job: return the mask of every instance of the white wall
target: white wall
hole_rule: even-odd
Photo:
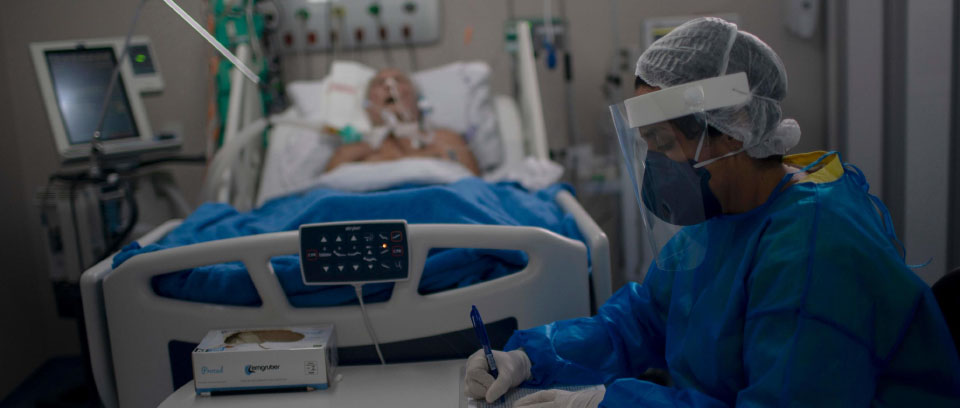
[[[12,100],[8,91],[6,63],[0,65],[0,146],[0,193],[0,237],[0,259],[4,259],[5,266],[2,270],[3,277],[0,286],[0,307],[3,327],[10,331],[15,327],[19,333],[44,333],[44,323],[47,317],[41,300],[39,286],[43,281],[37,278],[29,253],[30,245],[22,239],[21,233],[27,229],[27,223],[23,216],[27,211],[27,203],[19,197],[23,186],[20,156],[16,154],[19,148],[18,139],[14,132],[14,116],[12,112]],[[0,371],[0,396],[7,394],[20,380],[23,374],[34,370],[44,359],[43,348],[35,346],[26,335],[6,335],[0,337],[0,350],[4,350],[1,359],[8,368]],[[0,24],[0,39],[7,30],[4,24]],[[5,45],[0,41],[0,55],[4,55]]]
[[[73,322],[56,317],[41,244],[39,217],[32,204],[33,193],[59,165],[27,47],[30,42],[89,37],[124,35],[137,0],[68,1],[34,0],[7,3],[0,17],[0,135],[4,143],[0,149],[0,206],[0,252],[7,268],[0,290],[1,326],[28,330],[42,340],[25,349],[13,336],[0,343],[0,360],[14,369],[0,370],[0,397],[47,357],[79,352]],[[806,41],[788,34],[781,22],[781,2],[766,0],[671,0],[621,0],[618,19],[623,45],[639,46],[642,18],[714,12],[739,12],[742,29],[753,32],[777,50],[786,65],[791,83],[784,109],[786,115],[797,118],[805,132],[797,151],[821,148],[825,145],[824,58],[822,34]],[[178,125],[184,132],[184,152],[203,152],[206,127],[208,47],[158,0],[148,1],[136,34],[151,36],[167,87],[163,94],[144,101],[155,129]],[[605,0],[568,0],[567,5],[574,54],[575,102],[581,139],[592,140],[597,147],[617,148],[614,140],[600,140],[598,129],[610,121],[600,89],[612,50],[609,29],[609,2]],[[444,0],[444,32],[440,43],[417,51],[422,68],[457,59],[483,59],[494,67],[494,86],[499,93],[509,93],[511,61],[502,50],[503,28],[507,13],[506,0]],[[561,147],[566,139],[561,69],[549,73],[541,67],[543,96],[552,148]],[[174,172],[188,199],[193,200],[199,191],[202,169],[181,166]],[[542,1],[516,0],[518,17],[540,17]],[[200,16],[206,0],[182,0],[178,2],[195,16]],[[463,47],[463,29],[468,26],[474,27],[473,44]],[[614,218],[601,226],[616,238],[617,223]],[[394,58],[406,68],[406,53],[394,51]],[[365,56],[374,65],[381,60],[378,52]],[[313,65],[323,67],[322,59]]]
[[[931,0],[903,2],[877,2],[866,0],[841,0],[834,5],[847,11],[838,20],[837,43],[844,43],[836,58],[844,73],[836,81],[842,92],[838,120],[846,158],[859,166],[869,179],[872,193],[882,196],[890,211],[897,231],[905,246],[908,264],[922,264],[929,260],[929,265],[914,270],[928,285],[936,282],[951,266],[948,246],[950,222],[957,222],[957,214],[949,209],[951,160],[950,140],[954,135],[954,107],[955,48],[955,0]]]
[[[915,270],[929,285],[947,272],[948,209],[949,186],[947,177],[950,167],[950,142],[953,110],[951,105],[953,69],[953,9],[954,1],[949,0],[908,1],[907,17],[906,128],[905,158],[905,215],[904,242],[907,248],[908,262],[922,262],[933,259],[929,266]]]
[[[75,321],[57,317],[51,285],[48,280],[38,212],[33,205],[34,192],[46,182],[46,177],[60,167],[28,50],[29,42],[125,35],[137,0],[70,1],[38,0],[5,3],[0,18],[0,141],[0,188],[0,259],[5,260],[0,288],[0,324],[6,334],[14,330],[30,334],[29,343],[24,336],[2,336],[0,343],[0,359],[8,368],[0,371],[0,398],[41,363],[52,356],[80,353]],[[155,130],[171,123],[179,124],[185,132],[184,152],[203,152],[206,110],[208,46],[201,42],[162,2],[154,0],[146,4],[137,33],[151,36],[166,82],[166,90],[161,96],[147,98],[145,103]],[[198,167],[181,167],[174,172],[189,199],[196,197],[203,170]],[[194,16],[200,16],[202,1],[179,1]]]
[[[639,46],[643,19],[650,17],[734,12],[740,15],[742,29],[756,34],[778,52],[786,66],[790,83],[788,95],[783,107],[786,115],[797,119],[803,129],[803,137],[797,151],[821,148],[825,146],[825,57],[821,24],[814,38],[807,40],[796,37],[786,31],[781,18],[782,2],[765,0],[674,0],[669,2],[650,0],[619,0],[618,13],[619,34],[622,44],[636,51]],[[598,146],[617,148],[615,140],[597,140],[598,127],[609,122],[609,113],[601,91],[609,60],[614,51],[611,38],[609,0],[565,0],[572,38],[575,106],[578,117],[578,130],[581,140],[594,140]],[[507,0],[449,0],[443,2],[443,34],[439,43],[418,50],[420,69],[457,59],[478,59],[487,61],[494,69],[494,90],[509,95],[511,60],[503,50],[503,30],[508,13]],[[563,147],[566,142],[566,127],[562,69],[559,63],[557,70],[549,71],[540,63],[541,88],[548,131],[552,148]],[[313,71],[304,72],[303,65],[293,59],[286,59],[288,79],[319,78],[325,73],[326,57],[318,54],[312,62]],[[515,0],[516,17],[542,18],[542,0]],[[361,53],[363,62],[376,67],[385,66],[385,59],[379,50]],[[406,51],[393,51],[393,60],[402,68],[410,68]],[[466,27],[473,28],[473,41],[469,46],[463,47],[463,32]],[[345,52],[340,57],[356,57],[357,53]],[[632,76],[629,80],[628,88],[632,88]]]

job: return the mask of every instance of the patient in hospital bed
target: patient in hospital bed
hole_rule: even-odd
[[[459,163],[476,175],[479,175],[479,166],[466,141],[463,136],[447,129],[433,128],[425,121],[418,102],[419,98],[417,90],[412,80],[404,73],[395,69],[385,69],[378,72],[368,85],[366,97],[366,113],[374,127],[371,136],[358,141],[342,143],[328,162],[325,170],[329,171],[345,163],[356,162],[373,162],[394,160],[403,158],[422,157],[453,161]]]
[[[114,269],[138,254],[210,241],[293,230],[304,224],[353,220],[405,220],[410,224],[473,224],[541,227],[568,238],[583,241],[575,217],[561,208],[554,195],[570,187],[557,183],[563,169],[551,162],[509,167],[498,173],[502,152],[497,117],[487,99],[486,83],[490,68],[478,63],[457,63],[420,72],[410,77],[396,70],[377,71],[351,62],[335,62],[329,76],[322,81],[292,84],[288,89],[293,105],[283,116],[323,124],[339,137],[320,137],[315,129],[279,124],[272,129],[255,208],[243,209],[220,203],[205,203],[160,241],[142,248],[137,242],[126,247],[113,259]],[[497,279],[526,268],[529,259],[523,251],[468,248],[433,248],[423,266],[417,292],[425,295]],[[186,269],[154,277],[150,284],[161,297],[225,305],[252,306],[263,304],[243,262],[230,262]],[[352,286],[308,286],[303,283],[297,254],[273,256],[269,262],[292,307],[341,306],[357,302]],[[383,302],[390,298],[394,284],[370,284],[363,288],[365,302]],[[343,136],[348,126],[360,131],[362,143]],[[377,128],[386,129],[380,141],[370,137]],[[420,104],[420,93],[434,105],[431,110]],[[472,177],[480,168],[485,177]]]

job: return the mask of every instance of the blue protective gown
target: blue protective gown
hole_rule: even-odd
[[[868,185],[858,169],[843,166],[837,154],[812,153],[784,158],[788,163],[809,165],[810,178],[772,195],[765,204],[747,213],[717,217],[701,225],[711,244],[700,267],[678,272],[662,270],[653,262],[642,285],[632,282],[617,292],[593,317],[561,321],[514,333],[505,350],[524,348],[532,363],[532,378],[527,385],[576,384],[607,384],[604,407],[844,406],[960,406],[960,361],[941,313],[929,288],[903,262],[884,207],[867,193]],[[635,379],[649,368],[668,369],[675,386],[666,387]]]

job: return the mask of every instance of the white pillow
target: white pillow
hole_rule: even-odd
[[[464,135],[483,172],[496,167],[501,163],[503,155],[497,120],[490,93],[490,66],[483,62],[456,62],[410,75],[430,108],[427,119],[436,126],[453,130]]]
[[[490,89],[491,68],[485,62],[456,62],[411,74],[425,102],[431,107],[426,117],[432,124],[458,132],[464,136],[477,160],[481,170],[485,172],[496,167],[501,163],[504,154]],[[326,90],[325,80],[299,81],[290,84],[287,90],[295,107],[307,118],[316,119],[327,115],[322,105],[322,96]],[[373,69],[354,62],[338,62],[333,63],[332,76],[342,77],[353,83],[373,76]],[[358,115],[366,115],[365,111],[358,108]],[[354,128],[365,128],[361,126],[354,124]],[[362,122],[356,118],[353,122]]]

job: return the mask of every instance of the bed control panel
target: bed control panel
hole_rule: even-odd
[[[302,225],[299,230],[300,242],[300,262],[303,281],[307,285],[317,285],[400,281],[408,278],[409,260],[406,222],[402,220],[386,220],[384,221],[365,221],[310,224]]]

